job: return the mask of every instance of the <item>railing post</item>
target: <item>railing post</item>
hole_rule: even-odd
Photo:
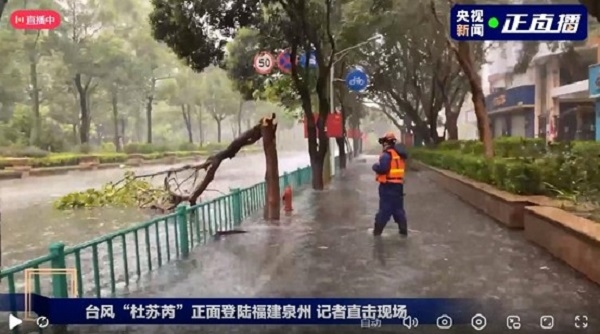
[[[284,172],[283,177],[284,184],[283,187],[285,190],[285,186],[286,187],[290,185],[289,182],[289,176],[287,172]]]
[[[52,257],[51,262],[51,267],[54,271],[51,278],[52,282],[53,297],[58,298],[68,298],[68,294],[67,279],[66,274],[64,271],[66,268],[65,256],[64,252],[65,244],[58,242],[52,243],[49,247],[49,252]]]
[[[295,172],[297,180],[298,186],[302,186],[303,185],[302,170],[301,168],[297,168],[297,170]]]
[[[67,273],[65,272],[66,266],[65,256],[64,251],[65,247],[64,243],[56,242],[49,245],[49,252],[52,257],[50,265],[54,271],[51,276],[53,297],[58,298],[68,298]],[[66,325],[55,326],[53,328],[53,332],[59,334],[66,334],[68,331]]]
[[[235,226],[241,224],[243,218],[242,205],[241,190],[238,188],[233,188],[232,190],[231,188],[232,203],[232,207],[234,222]]]
[[[177,207],[176,215],[176,219],[179,231],[178,236],[179,234],[179,239],[180,253],[183,257],[187,257],[189,254],[189,238],[188,229],[187,208],[184,204]]]

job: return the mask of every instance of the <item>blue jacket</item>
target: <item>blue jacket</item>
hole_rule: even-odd
[[[372,169],[375,173],[380,174],[386,174],[389,172],[391,164],[391,156],[388,152],[380,156],[378,163],[373,164]],[[397,143],[394,148],[400,157],[406,161],[408,158],[408,153],[406,148],[403,144]]]

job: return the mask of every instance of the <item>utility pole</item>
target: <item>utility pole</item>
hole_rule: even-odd
[[[1,19],[3,12],[8,1],[9,0],[0,0],[0,19]]]

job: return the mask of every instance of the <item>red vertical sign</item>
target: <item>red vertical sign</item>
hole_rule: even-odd
[[[332,138],[339,138],[343,137],[343,124],[342,115],[339,113],[328,114],[328,116],[326,121],[327,137]],[[307,123],[306,116],[304,122],[304,137],[308,139]],[[318,114],[314,114],[314,120],[316,124],[319,118]],[[318,138],[318,131],[317,136]]]

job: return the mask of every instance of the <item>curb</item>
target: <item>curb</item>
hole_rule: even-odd
[[[489,185],[469,179],[453,172],[432,167],[421,162],[412,160],[411,169],[422,171],[431,171],[429,178],[468,204],[474,207],[508,228],[522,230],[526,239],[547,251],[587,277],[595,283],[600,284],[600,267],[597,262],[600,257],[600,223],[579,216],[548,204],[558,202],[554,199],[542,196],[524,196],[512,194]]]

